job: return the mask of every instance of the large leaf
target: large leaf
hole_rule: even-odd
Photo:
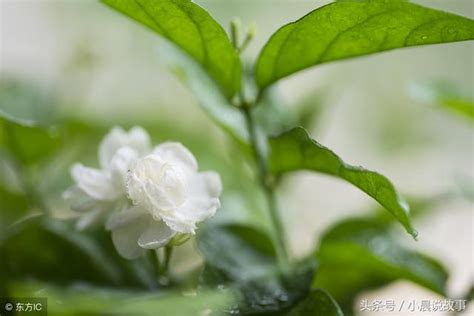
[[[295,128],[277,137],[270,139],[270,151],[269,162],[270,168],[274,173],[279,174],[285,172],[303,169],[311,170],[340,178],[354,185],[366,193],[391,212],[412,236],[416,237],[417,233],[410,221],[408,205],[401,198],[390,181],[381,174],[359,167],[352,166],[346,163],[333,152],[310,138],[307,132],[302,128]]]
[[[106,4],[123,13],[171,41],[187,53],[203,67],[218,84],[228,98],[232,96],[238,91],[240,86],[241,72],[240,59],[222,27],[203,9],[196,4],[188,0],[162,0],[158,1],[140,0],[101,0]]]
[[[336,2],[317,9],[298,20],[282,27],[272,36],[260,54],[256,67],[256,80],[259,87],[264,88],[282,78],[309,67],[323,63],[357,56],[366,55],[398,48],[421,45],[469,40],[474,38],[474,21],[464,17],[427,8],[401,0],[354,0]]]
[[[271,246],[271,238],[264,232],[248,226],[227,226],[208,227],[198,235],[198,246],[205,259],[206,264],[200,280],[201,286],[236,289],[241,294],[238,306],[234,311],[235,313],[246,314],[269,313],[273,315],[278,315],[285,312],[308,293],[314,269],[314,260],[309,260],[295,265],[292,270],[283,275],[278,268],[275,250]]]
[[[311,291],[307,297],[302,301],[295,306],[287,316],[305,316],[309,315],[316,316],[344,316],[340,308],[336,302],[326,291],[320,289],[316,289]]]
[[[369,219],[349,219],[333,225],[323,236],[316,256],[319,263],[318,270],[314,278],[313,287],[326,289],[341,305],[346,311],[352,307],[355,296],[362,291],[379,287],[399,279],[408,280],[445,296],[445,290],[447,278],[447,273],[443,266],[435,260],[417,252],[405,249],[396,242],[387,232],[387,226],[375,220]]]
[[[234,300],[232,293],[219,291],[200,291],[196,296],[185,296],[177,292],[159,293],[141,292],[126,290],[114,290],[105,288],[89,287],[75,287],[59,288],[45,285],[46,284],[22,284],[15,286],[12,292],[16,297],[46,297],[48,301],[48,315],[151,315],[167,315],[171,316],[192,315],[222,315],[224,310],[228,309]]]
[[[117,266],[90,237],[82,233],[75,232],[70,226],[62,222],[49,220],[43,220],[23,225],[12,234],[7,234],[7,239],[1,240],[0,248],[2,280],[16,281],[27,279],[35,279],[64,284],[74,281],[84,281],[97,284],[117,285],[121,281],[122,275]]]
[[[24,124],[19,124],[5,120],[0,119],[0,146],[4,147],[9,154],[17,161],[25,165],[36,164],[41,162],[50,157],[61,148],[63,139],[56,129],[37,126],[27,126]]]

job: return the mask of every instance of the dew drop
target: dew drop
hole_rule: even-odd
[[[424,35],[425,36],[421,36],[421,40],[425,40],[428,39],[428,36]]]

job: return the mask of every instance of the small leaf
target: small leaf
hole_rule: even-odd
[[[417,98],[423,101],[443,107],[443,108],[459,114],[472,121],[474,121],[474,96],[464,93],[456,86],[452,82],[441,80],[442,81],[437,81],[430,84],[420,85],[411,85],[411,93]]]
[[[295,306],[287,316],[305,316],[309,315],[316,316],[343,316],[342,312],[336,301],[325,291],[320,289],[315,289],[310,292],[306,298]]]
[[[353,304],[353,300],[357,294],[364,290],[377,288],[399,279],[409,280],[444,296],[448,274],[444,267],[435,260],[420,253],[403,248],[388,233],[387,226],[372,219],[354,218],[345,220],[336,224],[323,234],[316,256],[319,263],[318,270],[313,283],[314,288],[324,288],[339,302],[344,309],[350,309]]]
[[[203,9],[191,1],[187,0],[162,0],[158,1],[140,0],[101,0],[106,4],[142,24],[171,41],[187,53],[208,72],[224,92],[227,97],[232,97],[238,90],[240,86],[241,68],[239,56],[221,26]]]
[[[256,67],[256,82],[260,88],[264,88],[282,78],[309,67],[327,62],[375,53],[404,47],[469,40],[474,39],[474,21],[464,17],[424,7],[401,0],[354,0],[335,2],[317,9],[298,20],[282,27],[272,36],[263,49],[258,59]]]
[[[269,162],[270,168],[274,173],[279,174],[285,172],[306,169],[337,177],[351,183],[366,193],[391,212],[412,236],[416,239],[417,233],[412,226],[409,215],[409,208],[399,195],[390,181],[380,174],[360,167],[351,166],[347,164],[333,152],[310,138],[307,132],[302,128],[295,128],[278,136],[270,139],[270,151]]]

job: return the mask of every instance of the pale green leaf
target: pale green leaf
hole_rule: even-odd
[[[271,171],[277,174],[290,171],[305,169],[314,171],[337,177],[346,181],[359,188],[373,198],[395,216],[398,220],[414,238],[418,234],[412,226],[409,215],[409,207],[399,195],[391,182],[381,174],[359,167],[352,166],[346,163],[333,152],[310,138],[307,132],[302,128],[295,128],[278,136],[270,139],[270,150],[269,163]]]
[[[140,0],[101,0],[106,4],[119,11],[161,35],[182,49],[204,68],[217,83],[227,97],[232,97],[238,90],[240,86],[241,72],[240,59],[222,27],[201,7],[189,0],[162,0],[158,1]]]
[[[255,73],[258,86],[264,88],[282,78],[309,67],[323,63],[405,47],[441,43],[469,40],[474,39],[474,21],[464,17],[424,7],[401,0],[349,0],[335,2],[317,9],[298,20],[282,27],[272,36],[263,49],[258,59]]]
[[[56,101],[37,85],[33,83],[20,81],[11,79],[2,79],[0,82],[0,117],[20,125],[29,127],[46,126],[52,125],[55,121],[56,117]]]
[[[220,291],[201,291],[193,296],[185,296],[178,292],[141,292],[129,290],[116,290],[109,288],[101,288],[88,286],[59,288],[40,283],[27,283],[14,287],[13,292],[16,297],[48,297],[48,315],[164,315],[174,316],[189,315],[220,315],[232,305],[234,299],[232,293]]]
[[[472,93],[466,93],[460,90],[454,83],[444,80],[440,80],[430,83],[432,84],[415,84],[410,87],[413,96],[422,101],[437,105],[443,108],[461,115],[474,122],[474,97]]]
[[[161,43],[158,54],[159,59],[175,74],[178,79],[192,91],[199,104],[208,115],[222,128],[241,144],[248,144],[248,132],[247,132],[244,118],[238,109],[230,104],[226,97],[206,72],[187,55],[183,53],[175,47],[166,43]]]

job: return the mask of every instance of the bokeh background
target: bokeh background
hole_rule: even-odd
[[[38,104],[38,111],[43,111],[78,122],[86,122],[104,133],[113,125],[142,125],[149,128],[155,140],[173,139],[184,143],[196,152],[202,168],[219,170],[226,179],[232,178],[233,150],[229,139],[203,112],[192,95],[166,67],[160,59],[160,45],[155,34],[93,0],[0,0],[0,81],[26,83],[56,101],[54,110],[49,109],[50,104]],[[409,196],[426,198],[472,189],[474,176],[473,126],[467,119],[437,106],[423,91],[422,86],[441,81],[447,82],[472,98],[474,82],[474,45],[471,41],[401,50],[340,62],[326,64],[293,76],[279,83],[281,102],[297,111],[308,105],[319,108],[316,116],[308,125],[314,138],[335,151],[348,162],[381,172],[394,182],[399,190]],[[287,180],[279,193],[293,255],[297,257],[307,254],[315,245],[318,235],[330,224],[345,216],[363,215],[375,205],[370,199],[353,187],[340,181],[316,174],[298,173]],[[415,242],[400,230],[400,240],[409,247],[428,253],[440,259],[450,271],[449,291],[454,298],[467,291],[474,280],[473,233],[473,202],[461,194],[454,194],[414,221],[419,233],[419,241]],[[277,0],[195,1],[209,11],[227,30],[232,17],[241,17],[244,26],[256,21],[258,28],[257,36],[244,54],[244,59],[254,60],[263,44],[279,26],[296,19],[329,1]],[[88,144],[73,141],[60,160],[51,163],[48,192],[57,217],[71,217],[60,200],[60,193],[70,182],[66,172],[71,161],[91,162],[95,160],[95,146],[102,135],[94,135]],[[361,298],[406,300],[435,298],[434,294],[406,282],[399,282],[379,291],[364,294]],[[471,0],[427,1],[416,2],[470,17],[474,17],[474,5]],[[199,255],[189,257],[190,245],[175,257],[176,269],[187,269],[200,263]],[[236,186],[228,191],[240,189]]]

